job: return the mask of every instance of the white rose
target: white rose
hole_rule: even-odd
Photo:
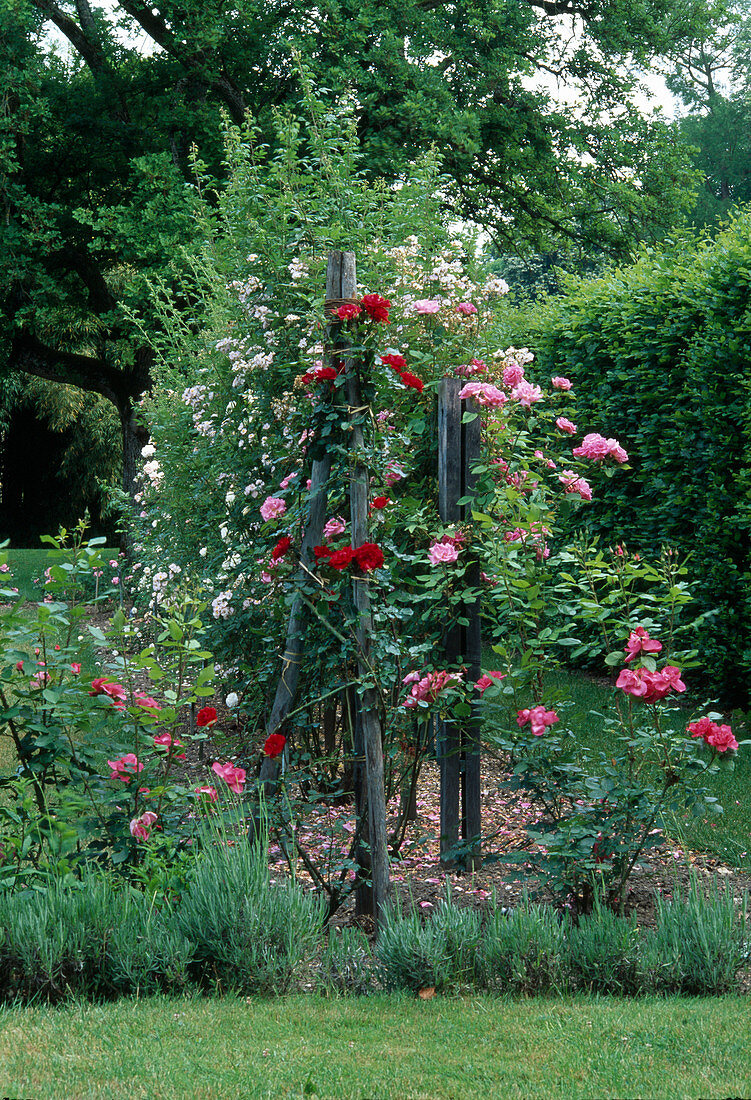
[[[236,708],[239,702],[239,697],[234,691],[228,694],[225,700],[225,705],[230,709]]]

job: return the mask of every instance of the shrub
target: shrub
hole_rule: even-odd
[[[476,965],[480,983],[487,989],[498,992],[529,993],[562,992],[566,987],[566,943],[570,922],[567,916],[562,917],[549,907],[530,905],[525,901],[519,908],[509,911],[494,909],[487,920],[479,946]]]
[[[643,951],[643,965],[649,986],[663,991],[697,995],[722,994],[736,987],[739,972],[747,960],[747,893],[738,908],[729,887],[721,888],[713,883],[705,897],[695,877],[686,892],[676,886],[672,900],[657,896],[657,926],[646,935]]]
[[[597,903],[591,914],[581,917],[578,924],[571,929],[568,942],[569,968],[575,984],[588,991],[598,993],[631,993],[638,990],[640,977],[639,937],[635,917],[627,918],[618,915]]]
[[[244,839],[233,840],[217,836],[198,857],[194,874],[183,895],[176,913],[176,927],[195,947],[193,972],[200,985],[225,991],[231,989],[246,993],[280,993],[291,989],[298,978],[303,964],[309,960],[319,942],[324,918],[324,900],[302,890],[295,881],[272,885],[269,880],[267,851],[263,845],[250,846]]]
[[[405,913],[392,906],[381,927],[375,950],[381,980],[387,989],[407,989],[416,992],[431,988],[441,992],[473,986],[475,977],[475,957],[479,948],[481,932],[480,914],[468,909],[458,909],[447,897],[431,918],[425,919],[414,906]]]
[[[726,703],[748,707],[748,672],[751,667],[751,453],[749,385],[751,378],[751,214],[742,214],[716,240],[646,251],[634,265],[597,279],[569,283],[567,295],[550,308],[543,322],[537,349],[541,364],[575,381],[579,429],[617,436],[628,450],[632,469],[629,478],[597,481],[591,507],[571,518],[570,529],[600,535],[608,546],[625,539],[631,551],[654,554],[666,543],[692,554],[692,577],[701,580],[700,611],[720,610],[703,624],[699,644],[705,669],[722,688]]]
[[[324,991],[342,994],[365,994],[373,990],[375,980],[374,963],[368,939],[359,928],[331,928],[322,953],[319,971],[319,981]]]

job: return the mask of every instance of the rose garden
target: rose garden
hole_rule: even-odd
[[[299,134],[279,133],[287,154],[261,170],[251,134],[227,131],[227,186],[217,199],[196,201],[194,232],[201,245],[186,271],[184,299],[166,284],[151,284],[156,382],[138,409],[147,429],[134,500],[121,502],[127,554],[115,557],[81,525],[48,537],[49,563],[37,601],[19,597],[9,550],[2,577],[0,704],[3,744],[0,808],[0,991],[5,1002],[46,1004],[158,995],[356,997],[366,1000],[401,990],[427,1001],[445,994],[722,995],[747,989],[748,773],[743,659],[729,656],[739,598],[712,585],[730,551],[683,478],[670,420],[702,415],[686,390],[647,416],[633,351],[625,365],[593,345],[614,321],[594,289],[580,292],[577,318],[548,315],[546,330],[509,303],[508,289],[471,236],[448,229],[437,202],[441,176],[429,157],[399,191],[359,174],[350,119],[342,111],[314,136],[317,172],[305,172]],[[638,527],[651,493],[674,509],[655,538]],[[720,468],[744,469],[744,453],[702,458],[706,493]],[[738,591],[748,584],[748,561],[735,554]]]

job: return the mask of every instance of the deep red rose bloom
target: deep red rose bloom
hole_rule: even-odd
[[[343,321],[351,320],[357,317],[362,312],[362,308],[358,305],[354,303],[345,303],[337,309],[336,313],[339,319]]]
[[[207,706],[198,711],[196,718],[196,724],[198,728],[213,727],[219,719],[215,707]]]
[[[325,545],[318,545],[313,548],[314,555],[317,561],[324,560],[331,557],[332,553],[331,549]]]
[[[371,318],[375,322],[389,323],[388,314],[391,305],[390,301],[377,294],[369,294],[362,297],[362,306]]]
[[[280,755],[284,750],[286,743],[286,737],[281,734],[271,734],[266,740],[264,744],[264,752],[267,757],[273,759]]]
[[[382,362],[399,372],[407,368],[407,364],[406,360],[402,355],[396,354],[389,354],[381,356]]]
[[[424,383],[416,376],[410,372],[405,371],[400,374],[402,383],[406,386],[416,389],[418,392],[422,392],[424,388]]]
[[[318,369],[315,376],[317,381],[334,381],[337,377],[339,372],[334,367],[325,367]]]
[[[315,372],[309,371],[302,375],[300,379],[300,383],[305,386],[309,386],[316,378]]]
[[[384,565],[384,556],[382,550],[374,543],[366,542],[357,547],[353,552],[353,558],[355,562],[363,572],[369,572]]]
[[[371,507],[373,509],[381,509],[387,506],[391,502],[389,496],[377,496],[373,501]]]
[[[278,541],[271,553],[271,560],[276,561],[284,557],[292,544],[292,539],[288,536],[283,536]]]
[[[333,568],[340,571],[344,569],[351,564],[354,552],[352,546],[345,546],[333,552],[329,558],[329,565]]]

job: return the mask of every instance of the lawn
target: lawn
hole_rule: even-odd
[[[44,596],[44,590],[43,585],[39,583],[47,566],[51,563],[50,552],[46,547],[38,549],[12,549],[7,551],[9,565],[13,579],[9,582],[13,587],[17,587],[22,599],[33,602],[42,600]],[[102,554],[108,558],[117,558],[119,550],[115,548],[103,548]]]
[[[366,998],[327,1000],[313,995],[281,999],[129,1000],[106,1005],[0,1010],[0,1080],[5,1095],[53,1100],[105,1097],[109,1100],[251,1098],[357,1098],[363,1100],[488,1100],[496,1098],[694,1097],[751,1095],[751,1018],[741,998],[605,1000],[584,997],[514,1001],[480,997],[423,1001],[408,996],[380,995]]]

